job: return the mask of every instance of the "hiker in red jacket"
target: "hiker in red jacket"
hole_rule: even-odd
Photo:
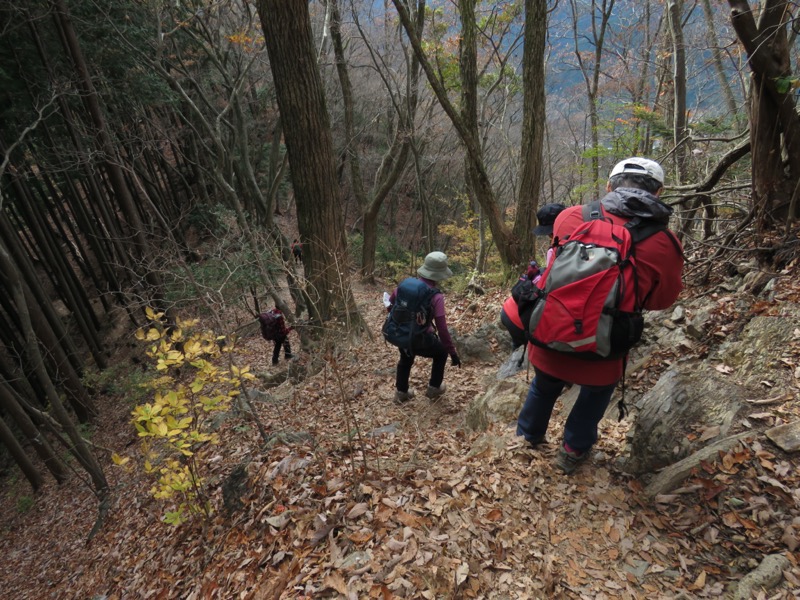
[[[261,313],[258,317],[262,336],[265,340],[274,342],[272,358],[272,365],[278,365],[281,349],[283,348],[286,360],[291,360],[293,356],[288,336],[292,329],[287,324],[282,311],[276,307],[264,313]]]
[[[623,358],[587,360],[530,344],[529,359],[535,370],[535,375],[518,418],[517,435],[523,436],[533,446],[543,443],[555,402],[567,383],[580,385],[580,392],[564,426],[564,436],[556,460],[556,466],[566,473],[572,473],[589,455],[590,450],[597,440],[597,427],[606,410],[614,390],[623,373]],[[673,210],[658,199],[663,189],[664,174],[660,165],[649,159],[634,157],[619,162],[612,170],[607,185],[607,194],[600,202],[602,217],[616,224],[623,224],[636,217],[666,224]],[[682,289],[682,272],[684,260],[680,243],[669,230],[663,230],[637,243],[635,249],[639,298],[643,298],[643,308],[649,310],[664,310],[674,303]],[[564,241],[584,220],[581,205],[561,211],[554,224],[554,236]]]
[[[291,245],[291,251],[295,261],[295,263],[302,263],[302,243],[298,239],[294,239]]]

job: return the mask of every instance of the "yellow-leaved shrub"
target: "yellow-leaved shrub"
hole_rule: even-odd
[[[194,517],[210,517],[212,510],[204,490],[202,447],[219,444],[218,435],[211,430],[209,417],[214,413],[229,410],[233,401],[240,392],[242,381],[255,379],[247,367],[237,367],[230,363],[227,369],[219,365],[221,356],[234,350],[232,341],[208,331],[195,331],[197,321],[178,321],[173,327],[165,327],[162,314],[149,308],[145,311],[151,324],[136,331],[136,338],[149,346],[146,353],[154,362],[154,366],[159,375],[147,383],[152,390],[152,400],[135,408],[132,413],[132,421],[141,439],[144,471],[154,476],[155,482],[151,489],[152,497],[170,503],[172,510],[165,511],[164,522],[179,525]],[[123,466],[128,460],[116,455],[113,462]]]

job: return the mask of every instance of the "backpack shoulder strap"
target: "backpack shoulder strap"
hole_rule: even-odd
[[[434,287],[429,289],[425,293],[424,300],[427,309],[430,310],[432,309],[432,301],[436,294],[440,294],[442,292],[438,288]]]
[[[670,231],[665,223],[657,222],[650,220],[644,220],[639,217],[635,217],[626,223],[625,227],[629,230],[634,244],[644,240],[659,232],[663,231],[673,245],[676,251],[681,257],[685,259],[681,246],[674,234]]]
[[[603,212],[601,204],[599,200],[594,200],[594,201],[582,207],[582,216],[585,223],[592,220],[601,219],[603,216]]]
[[[601,204],[599,200],[596,200],[588,204],[582,206],[581,214],[584,223],[603,218],[603,212]],[[577,226],[571,233],[560,238],[553,236],[553,247],[556,248],[563,243],[567,242],[576,231],[580,230],[581,226]]]

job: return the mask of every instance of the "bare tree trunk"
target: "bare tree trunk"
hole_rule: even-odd
[[[687,93],[686,74],[686,58],[682,24],[681,19],[682,5],[680,0],[668,0],[667,5],[668,18],[673,49],[673,74],[674,108],[673,142],[675,147],[676,167],[677,180],[679,185],[685,183],[688,177],[688,141],[686,111],[686,97]]]
[[[738,109],[734,95],[724,68],[724,55],[718,39],[713,10],[711,4],[711,0],[702,0],[702,5],[704,13],[706,25],[706,34],[711,47],[714,66],[717,75],[718,85],[723,97],[728,110],[734,120],[736,131],[742,131],[746,125],[745,119],[743,117],[743,112]]]
[[[303,245],[303,261],[306,278],[315,296],[313,306],[317,318],[323,321],[338,317],[346,318],[353,331],[362,329],[363,322],[357,310],[350,286],[346,237],[334,162],[332,134],[322,84],[315,57],[307,0],[258,0],[258,10],[265,36],[287,148],[298,215],[298,225]]]
[[[382,205],[399,179],[407,163],[413,136],[413,127],[418,101],[419,61],[414,54],[410,59],[404,52],[407,69],[406,93],[393,89],[388,78],[383,73],[384,65],[375,55],[375,51],[368,42],[354,11],[353,16],[375,66],[385,85],[391,111],[387,113],[387,121],[391,124],[395,118],[397,122],[391,133],[392,142],[383,156],[372,187],[369,192],[365,190],[361,174],[359,153],[353,130],[353,98],[341,35],[341,18],[336,0],[333,4],[331,32],[345,109],[346,150],[349,157],[353,190],[362,212],[363,226],[363,241],[361,274],[364,281],[374,282],[375,262],[378,233],[378,219]],[[418,0],[415,15],[415,27],[418,37],[423,33],[426,0]]]
[[[586,89],[589,108],[590,138],[592,146],[591,151],[592,175],[593,179],[600,187],[599,168],[599,125],[598,102],[600,87],[601,63],[603,57],[606,31],[616,0],[591,0],[590,9],[591,35],[587,35],[583,30],[580,10],[576,0],[570,0],[574,43],[574,53],[579,65]],[[586,53],[580,45],[580,41],[587,38],[592,47],[592,53]],[[591,60],[587,62],[584,55],[591,55]]]
[[[0,443],[6,446],[10,453],[32,487],[36,493],[43,483],[43,478],[30,459],[25,453],[22,447],[13,434],[11,430],[0,415]]]
[[[13,390],[4,383],[0,381],[0,406],[6,414],[10,415],[18,427],[57,482],[61,483],[67,479],[67,472],[64,464],[55,452],[44,435],[38,429],[30,417],[20,405],[14,395]]]
[[[15,304],[25,342],[25,355],[45,392],[47,401],[57,420],[72,443],[71,452],[92,479],[94,489],[99,498],[104,499],[108,493],[108,484],[99,463],[80,434],[65,408],[44,366],[44,361],[40,352],[32,324],[19,272],[10,257],[4,243],[0,239],[0,270],[4,275],[8,284],[7,290]]]
[[[103,164],[116,198],[126,218],[134,240],[139,259],[146,259],[149,254],[149,250],[139,213],[119,162],[119,158],[111,139],[102,109],[67,8],[65,0],[51,0],[55,9],[56,22],[60,29],[65,50],[72,61],[78,76],[79,83],[83,89],[82,98],[94,126],[100,148],[103,154]],[[144,277],[149,287],[153,304],[158,308],[167,311],[163,300],[163,284],[159,275],[149,264],[144,264]]]
[[[546,118],[545,71],[545,44],[547,32],[547,2],[543,0],[525,0],[525,35],[523,59],[523,114],[520,165],[520,187],[518,191],[517,212],[514,228],[514,235],[520,240],[521,254],[525,257],[533,257],[535,253],[535,237],[532,232],[536,224],[536,216],[542,185],[542,154],[544,139]]]
[[[757,229],[762,232],[781,220],[789,221],[800,217],[800,204],[796,197],[800,182],[800,122],[791,88],[791,65],[787,29],[791,14],[787,0],[768,0],[764,3],[757,23],[747,0],[728,0],[731,9],[731,20],[738,37],[748,55],[752,73],[750,116],[753,184],[753,196]]]
[[[485,213],[497,248],[502,261],[508,266],[519,265],[521,258],[519,242],[506,225],[494,195],[482,157],[479,138],[474,133],[475,127],[468,124],[450,101],[443,85],[423,49],[421,40],[415,33],[409,12],[404,0],[392,0],[402,24],[431,86],[442,107],[452,123],[463,143],[473,171],[475,194]],[[462,13],[462,23],[469,18]],[[462,7],[468,9],[472,6],[468,3]],[[474,13],[472,19],[474,25]]]

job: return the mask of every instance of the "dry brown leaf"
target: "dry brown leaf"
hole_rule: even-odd
[[[335,590],[341,594],[347,596],[348,594],[348,590],[347,585],[342,575],[335,571],[326,576],[323,581],[324,586]]]
[[[347,514],[347,519],[355,519],[363,515],[368,512],[369,508],[368,503],[359,503],[354,505]]]
[[[371,540],[374,534],[371,530],[365,529],[361,530],[347,535],[347,538],[351,541],[356,544],[364,544],[370,540]]]
[[[503,516],[503,512],[498,509],[494,509],[489,512],[486,516],[487,521],[496,522],[501,520]]]
[[[721,426],[711,426],[703,429],[702,433],[698,440],[699,442],[703,442],[707,441],[716,437],[720,434],[721,430]]]
[[[408,527],[417,528],[421,526],[421,521],[418,517],[407,512],[403,510],[398,510],[394,516],[399,522]]]
[[[469,575],[470,570],[468,563],[461,563],[457,568],[455,574],[456,588],[462,585]]]
[[[705,570],[702,570],[698,576],[695,580],[689,587],[689,589],[697,591],[704,589],[706,583],[706,579],[707,575]]]

